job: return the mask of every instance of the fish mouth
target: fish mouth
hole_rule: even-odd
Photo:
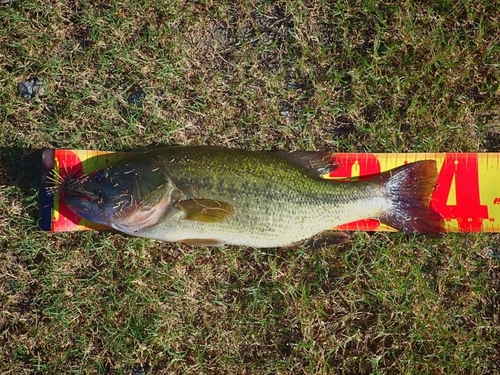
[[[65,199],[69,196],[70,196],[91,202],[96,203],[101,203],[103,202],[103,198],[101,194],[93,191],[86,190],[83,188],[74,188],[76,189],[68,190],[64,191],[65,195]]]
[[[100,204],[98,203],[102,202],[102,197],[96,194],[93,194],[89,192],[77,191],[79,192],[73,191],[71,193],[65,192],[68,193],[63,196],[66,201],[70,200],[72,201],[77,200],[84,201],[86,202]]]
[[[102,192],[91,188],[91,186],[86,186],[86,184],[91,183],[93,178],[93,173],[85,174],[78,177],[74,176],[69,177],[62,181],[61,188],[61,195],[67,207],[78,215],[88,220],[104,224],[102,214],[103,216],[105,202],[105,198]]]

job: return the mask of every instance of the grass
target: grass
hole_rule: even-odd
[[[43,233],[37,229],[39,149],[45,147],[129,150],[168,144],[208,144],[257,149],[293,149],[386,152],[500,151],[499,48],[500,14],[496,1],[377,2],[372,0],[343,2],[309,1],[166,2],[157,0],[50,2],[18,0],[0,6],[0,342],[0,372],[7,374],[139,374],[202,373],[469,374],[498,374],[500,370],[500,289],[499,236],[491,234],[449,235],[441,239],[412,238],[399,234],[355,233],[350,244],[317,250],[298,249],[196,248],[155,242],[106,233]],[[46,96],[25,100],[18,95],[17,84],[35,76],[47,84]],[[130,105],[126,99],[140,88],[145,92],[141,105]]]

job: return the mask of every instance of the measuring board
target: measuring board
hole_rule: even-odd
[[[332,153],[332,160],[339,167],[324,178],[337,179],[353,178],[373,175],[409,163],[421,160],[436,160],[439,173],[430,205],[444,217],[444,227],[447,232],[500,232],[500,153]],[[53,169],[61,176],[76,176],[106,167],[134,153],[124,153],[78,150],[43,149],[42,156],[41,212],[40,226],[43,230],[52,231],[105,230],[110,228],[82,219],[67,208],[59,194],[48,195],[46,189],[49,183],[46,177],[48,172]],[[396,231],[374,219],[367,219],[339,226],[333,229],[346,230],[379,231]]]

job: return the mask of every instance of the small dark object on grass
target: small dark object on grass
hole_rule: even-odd
[[[22,98],[28,99],[32,99],[36,96],[44,96],[46,89],[45,84],[43,81],[36,78],[33,78],[27,81],[19,83],[18,86],[19,92]]]
[[[485,249],[485,253],[486,257],[497,260],[500,260],[500,250],[488,247],[486,248]]]
[[[132,374],[135,375],[145,375],[145,368],[143,366],[136,364],[134,366],[132,370]]]
[[[129,95],[127,100],[129,104],[141,107],[142,105],[144,95],[144,91],[140,88],[139,88],[135,90]]]

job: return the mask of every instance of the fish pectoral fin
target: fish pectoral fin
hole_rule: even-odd
[[[199,246],[203,247],[214,246],[222,246],[226,243],[224,241],[216,239],[196,239],[192,238],[194,239],[184,239],[180,241],[179,242],[192,246]]]
[[[334,154],[330,152],[318,151],[291,151],[293,152],[276,151],[282,156],[290,162],[303,168],[315,177],[322,177],[327,174],[329,174],[338,168],[339,166],[333,159]]]
[[[219,222],[232,215],[232,206],[227,203],[211,199],[195,198],[197,199],[192,199],[182,200],[176,203],[177,208],[184,212],[183,220],[187,220],[205,222]]]
[[[351,238],[348,234],[342,232],[330,230],[326,230],[317,234],[311,238],[306,241],[305,245],[312,248],[319,248],[323,246],[339,245],[340,244],[349,242]]]

